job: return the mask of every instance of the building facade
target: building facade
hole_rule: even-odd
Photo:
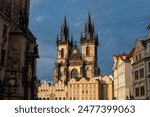
[[[91,20],[90,14],[89,13],[88,22],[85,24],[84,37],[81,32],[80,42],[81,46],[81,52],[80,50],[75,40],[74,42],[72,36],[70,40],[69,31],[69,26],[67,25],[66,16],[64,19],[64,23],[61,28],[60,39],[58,36],[57,41],[57,60],[55,64],[54,77],[54,83],[56,83],[60,80],[65,84],[68,86],[68,99],[73,100],[92,99],[96,99],[94,100],[100,99],[100,94],[99,89],[100,91],[100,85],[99,81],[98,81],[93,78],[99,75],[100,75],[100,70],[98,66],[97,59],[97,48],[99,44],[97,34],[95,33],[94,24]],[[83,88],[84,85],[89,88],[91,86],[95,86],[90,92],[89,89]],[[72,89],[75,88],[77,85],[77,89]],[[93,94],[91,93],[96,92]]]
[[[46,91],[45,93],[41,87],[44,85],[43,83],[39,88],[38,98],[41,99],[48,99],[63,100],[61,99],[70,100],[93,100],[108,99],[112,99],[112,94],[102,94],[102,92],[105,93],[112,93],[112,81],[108,80],[107,81],[108,77],[106,78],[100,79],[100,69],[98,66],[98,60],[97,56],[98,50],[99,41],[98,40],[98,36],[95,32],[94,25],[91,20],[90,14],[89,13],[88,22],[85,24],[84,37],[81,32],[80,42],[81,46],[81,52],[76,42],[74,40],[73,42],[73,37],[70,38],[69,33],[69,27],[67,23],[66,17],[64,17],[64,23],[61,28],[60,37],[57,36],[57,43],[56,41],[57,49],[57,59],[55,64],[54,73],[54,83],[50,85],[49,83],[49,86],[53,91],[48,90],[50,89],[45,89]],[[48,87],[48,83],[45,83],[46,86],[44,87]],[[57,87],[62,87],[60,88]]]
[[[41,100],[67,100],[68,98],[68,87],[61,81],[56,82],[58,83],[52,84],[48,83],[45,81],[42,83],[41,83],[38,89],[38,99]]]
[[[68,83],[68,99],[71,100],[100,100],[101,98],[101,93],[100,88],[101,90],[100,80],[98,79],[92,78],[88,79],[82,78],[78,80],[74,78],[71,78],[69,82]]]
[[[132,73],[132,69],[131,60],[133,55],[132,55],[134,51],[134,49],[128,54],[123,53],[125,54],[114,55],[113,57],[114,61],[113,71],[114,79],[114,99],[120,100],[124,100],[130,97],[131,97],[131,83]]]
[[[38,96],[36,96],[36,89],[35,87],[37,78],[36,77],[36,58],[38,58],[39,57],[38,52],[38,46],[36,43],[36,39],[28,27],[29,21],[29,14],[30,0],[19,1],[15,0],[0,0],[0,52],[0,77],[1,83],[0,83],[2,87],[0,92],[2,92],[2,99],[33,99]]]
[[[132,85],[134,98],[137,99],[150,99],[150,24],[148,27],[148,35],[146,40],[139,40],[141,39],[136,40],[135,49],[135,51],[133,55],[133,60],[132,64],[133,68],[132,73],[133,71],[133,78],[132,76],[133,83]]]
[[[98,41],[98,37],[96,33],[95,32],[94,25],[91,21],[90,15],[89,14],[88,22],[89,23],[85,24],[85,36],[83,37],[81,33],[81,37],[80,39],[81,47],[81,52],[76,43],[76,42],[73,41],[73,36],[70,40],[69,33],[69,26],[67,25],[66,16],[64,19],[64,23],[62,27],[61,28],[61,32],[60,38],[61,39],[57,38],[57,60],[55,64],[54,77],[54,82],[59,82],[57,81],[62,80],[66,85],[70,79],[73,78],[80,79],[83,77],[87,79],[95,76],[100,74],[100,70],[97,64],[97,48],[99,44]]]
[[[101,93],[100,94],[102,95],[100,96],[102,100],[113,100],[114,96],[114,81],[113,76],[109,75],[111,76],[105,75],[103,76],[101,76],[100,81],[101,85],[100,89],[102,89],[100,91]]]

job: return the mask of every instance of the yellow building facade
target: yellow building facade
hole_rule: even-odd
[[[71,78],[69,82],[68,83],[68,99],[71,100],[99,100],[101,99],[100,94],[101,94],[100,89],[100,84],[99,80],[98,80],[94,78],[87,79],[83,78],[82,77],[79,81],[74,78]]]
[[[38,99],[41,100],[67,100],[68,98],[68,92],[67,94],[68,90],[67,86],[61,81],[58,81],[58,83],[52,84],[48,83],[45,81],[43,82],[42,82],[38,88],[38,92],[37,96],[38,94]]]

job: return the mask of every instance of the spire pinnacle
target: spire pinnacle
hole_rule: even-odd
[[[73,43],[73,34],[71,37],[71,43]]]
[[[61,27],[61,41],[65,42],[69,40],[69,26],[67,24],[67,20],[65,15],[64,18],[64,22],[62,26]]]
[[[89,12],[88,17],[88,25],[91,25],[91,17]]]

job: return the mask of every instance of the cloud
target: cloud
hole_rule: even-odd
[[[36,17],[35,21],[39,22],[43,20],[44,19],[40,16],[39,16],[37,17]]]
[[[82,21],[78,22],[77,22],[73,25],[77,27],[79,26],[84,22]]]

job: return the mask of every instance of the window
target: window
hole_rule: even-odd
[[[78,76],[78,70],[77,69],[73,69],[71,73],[71,77],[73,78],[77,78]]]
[[[136,61],[138,61],[138,55],[136,55]]]
[[[64,58],[64,49],[61,49],[61,58]]]
[[[145,94],[144,86],[143,86],[139,88],[141,89],[140,90],[141,96],[144,96]]]
[[[141,59],[141,52],[139,55],[139,59]]]
[[[70,97],[70,100],[72,100],[72,97]]]
[[[136,97],[139,96],[139,88],[136,88],[135,91]]]
[[[90,47],[86,47],[86,56],[90,56]]]
[[[88,90],[86,90],[86,93],[88,93]]]
[[[135,71],[135,80],[139,79],[138,78],[138,71],[139,70]]]
[[[0,65],[3,66],[5,65],[5,61],[6,51],[4,50],[2,50],[1,58]]]
[[[148,69],[150,73],[150,61],[148,64]]]
[[[76,86],[79,87],[79,85]]]
[[[144,68],[140,69],[140,78],[143,78],[144,76],[144,69],[142,69]]]
[[[76,100],[75,96],[74,99],[75,100]]]
[[[7,33],[7,26],[5,25],[3,25],[3,36],[2,36],[4,39]]]
[[[65,100],[65,97],[63,97],[63,100]]]
[[[84,93],[84,90],[82,90],[82,93]]]
[[[59,100],[61,100],[61,97],[59,97]]]

